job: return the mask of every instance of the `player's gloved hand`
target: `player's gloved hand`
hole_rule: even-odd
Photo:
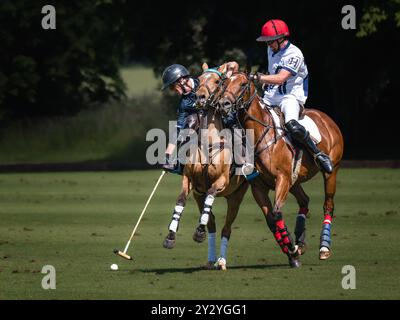
[[[250,80],[257,82],[260,82],[260,79],[263,74],[259,72],[255,73],[253,73],[249,75]]]

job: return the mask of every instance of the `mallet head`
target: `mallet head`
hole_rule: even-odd
[[[122,251],[118,250],[119,249],[114,249],[113,253],[114,252],[117,255],[127,260],[133,260],[132,257]]]

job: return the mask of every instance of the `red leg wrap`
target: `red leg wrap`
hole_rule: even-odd
[[[288,249],[284,243],[280,231],[276,231],[274,234],[274,236],[276,240],[281,248],[282,252],[287,253],[288,253]]]
[[[332,216],[330,214],[326,214],[325,213],[324,218],[323,224],[331,224],[332,222]]]

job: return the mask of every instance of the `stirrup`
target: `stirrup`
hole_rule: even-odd
[[[182,165],[178,163],[178,164],[173,166],[169,166],[169,164],[166,164],[162,166],[163,170],[167,172],[175,174],[182,175],[183,171],[183,167]]]
[[[255,168],[253,164],[247,163],[243,164],[243,165],[241,169],[243,176],[247,179],[245,180],[250,181],[257,177],[259,175],[259,171]]]

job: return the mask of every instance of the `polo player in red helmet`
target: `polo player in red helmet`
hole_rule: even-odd
[[[290,34],[288,26],[284,21],[276,19],[271,19],[264,24],[261,31],[261,36],[257,37],[257,41],[266,42],[268,46],[268,75],[259,73],[251,75],[252,79],[264,84],[264,93],[263,102],[270,106],[274,105],[278,106],[284,115],[286,128],[292,138],[304,146],[313,155],[316,162],[323,172],[330,173],[333,171],[333,165],[331,159],[318,148],[312,140],[309,133],[298,121],[301,106],[305,104],[308,93],[308,71],[301,50],[290,42],[288,38]]]

